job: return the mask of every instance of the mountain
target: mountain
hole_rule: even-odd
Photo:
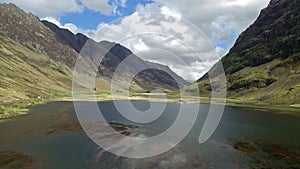
[[[63,64],[58,63],[46,57],[38,52],[32,50],[24,46],[9,38],[0,35],[0,104],[1,102],[0,109],[2,104],[10,104],[16,102],[33,101],[38,98],[45,99],[65,96],[70,95],[72,78],[70,75],[72,74],[72,70],[67,66]]]
[[[99,66],[99,71],[102,76],[108,77],[112,77],[112,75],[117,75],[119,78],[119,84],[126,84],[129,78],[122,78],[124,77],[128,77],[138,72],[134,78],[132,82],[133,87],[142,89],[145,88],[148,90],[154,90],[155,88],[159,88],[164,89],[160,86],[166,86],[163,88],[170,89],[179,89],[184,87],[190,84],[184,80],[170,69],[166,66],[149,62],[144,61],[132,53],[130,50],[119,44],[114,43],[105,41],[98,43],[104,48],[109,48],[110,50],[105,56],[102,61],[100,68]],[[116,72],[120,65],[122,65],[122,71]]]
[[[2,106],[4,104],[15,105],[11,103],[22,102],[34,102],[35,99],[40,98],[52,98],[65,96],[70,94],[72,83],[72,72],[71,67],[74,64],[78,54],[71,48],[58,42],[54,33],[40,22],[39,19],[30,13],[28,14],[13,4],[0,4],[0,87],[0,101]],[[11,107],[13,109],[19,106]]]
[[[118,82],[120,83],[120,87],[128,82],[128,80],[124,78],[125,74],[129,75],[139,71],[140,70],[145,70],[135,75],[137,76],[133,79],[131,89],[136,90],[152,90],[156,88],[167,89],[172,90],[182,88],[190,84],[175,73],[167,67],[162,65],[144,61],[137,56],[133,54],[130,50],[123,46],[113,42],[103,41],[98,43],[98,48],[103,50],[99,52],[103,55],[105,55],[99,67],[99,74],[103,77],[108,81],[116,74],[115,72],[118,67],[121,63],[126,71],[121,72],[124,74],[118,74]],[[79,53],[89,38],[79,33],[75,35],[67,29],[62,29],[58,27],[54,24],[46,21],[42,21],[44,25],[51,29],[55,33],[58,40],[64,44],[67,45]],[[121,62],[129,56],[130,56],[130,61],[125,64]],[[109,49],[110,50],[104,54],[105,49]],[[176,80],[178,83],[177,85]]]
[[[180,84],[180,88],[184,88],[182,87],[190,85],[192,84],[188,82],[181,77],[179,76],[171,70],[168,66],[159,64],[158,63],[154,63],[146,61],[146,63],[150,66],[155,68],[158,69],[165,71],[165,72],[173,77],[174,77],[175,80]]]
[[[258,103],[281,104],[293,105],[295,106],[300,104],[300,17],[300,0],[272,0],[268,6],[262,10],[256,21],[240,35],[235,44],[229,52],[221,61],[223,64],[227,79],[228,97]],[[207,74],[197,81],[200,91],[209,96],[210,82]],[[215,71],[217,67],[213,67],[210,71]]]
[[[28,14],[13,4],[0,4],[0,34],[5,37],[9,38],[15,41],[21,45],[25,46],[30,49],[42,54],[57,62],[63,63],[68,65],[69,67],[73,66],[77,58],[78,54],[74,50],[67,46],[59,42],[56,37],[56,34],[45,26],[40,21],[37,17],[30,13]]]
[[[61,42],[66,45],[67,45],[73,49],[78,53],[80,53],[81,50],[84,45],[89,38],[86,36],[80,33],[79,33],[75,35],[70,31],[68,29],[64,29],[60,28],[56,25],[50,22],[43,20],[42,23],[49,28],[56,34],[56,38]]]
[[[95,42],[84,35],[79,33],[75,35],[68,30],[62,29],[51,23],[46,21],[40,21],[37,17],[30,13],[25,12],[13,4],[0,4],[0,25],[1,49],[2,54],[0,64],[2,65],[1,72],[1,78],[0,90],[4,91],[2,97],[4,102],[8,96],[10,101],[19,100],[24,100],[41,96],[46,97],[50,97],[56,95],[70,93],[72,85],[72,70],[78,57],[80,52],[87,40]],[[133,54],[130,50],[119,44],[104,41],[96,44],[101,48],[108,49],[108,47],[114,46],[105,54],[103,61],[99,67],[99,74],[105,75],[96,80],[96,86],[103,87],[104,85],[106,90],[110,89],[110,79],[113,75],[114,71],[122,61],[130,54],[133,59],[133,63],[129,63],[125,66],[126,70],[134,72],[136,67],[148,68],[148,64]],[[148,69],[140,73],[133,79],[131,89],[141,91],[147,91],[156,88],[171,90],[175,90],[189,84],[183,80],[177,85],[174,79],[165,72],[164,73],[165,66],[161,66],[157,65],[157,67],[162,67],[161,70]],[[173,72],[176,80],[181,78]],[[120,82],[124,81],[122,76],[119,76]]]

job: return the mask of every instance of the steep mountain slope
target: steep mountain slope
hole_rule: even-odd
[[[103,51],[110,50],[106,53],[99,51],[105,55],[99,67],[99,72],[102,77],[104,76],[108,82],[112,77],[117,68],[123,60],[130,56],[130,62],[125,64],[123,74],[118,74],[119,80],[120,85],[125,84],[128,80],[123,78],[125,74],[132,74],[141,69],[146,69],[138,74],[133,80],[131,85],[131,89],[136,90],[152,90],[156,88],[166,89],[170,89],[172,90],[181,88],[190,84],[183,79],[171,70],[165,66],[148,62],[146,62],[133,54],[130,50],[123,46],[119,44],[107,41],[103,41],[99,43],[99,49],[103,48]],[[80,53],[85,43],[89,38],[84,35],[80,34],[75,35],[68,30],[59,28],[54,24],[46,21],[42,21],[43,23],[53,31],[54,31],[59,41],[67,45],[75,50]],[[177,80],[178,84],[174,81]]]
[[[146,62],[135,55],[128,49],[123,46],[122,45],[105,41],[98,43],[104,48],[109,48],[110,50],[104,57],[100,66],[99,71],[101,75],[107,77],[111,77],[114,73],[116,76],[116,71],[119,65],[122,64],[122,71],[117,74],[120,78],[120,83],[122,83],[122,78],[125,83],[129,80],[123,79],[123,77],[129,76],[139,72],[132,81],[132,88],[138,88],[143,89],[152,90],[156,88],[167,89],[178,89],[183,87],[189,85],[189,83],[182,79],[182,78],[165,66],[148,62]],[[178,84],[177,85],[176,80],[178,80]],[[161,87],[164,86],[164,88]]]
[[[249,101],[276,104],[281,104],[296,105],[300,104],[300,17],[300,0],[272,0],[267,8],[263,9],[256,21],[244,32],[239,37],[235,44],[228,54],[221,60],[223,64],[226,73],[228,86],[228,97],[233,98],[244,99]],[[201,92],[208,95],[209,93],[209,80],[207,74],[197,82]],[[209,71],[215,71],[214,67]]]
[[[48,60],[61,64],[63,68],[65,64],[69,69],[73,69],[75,63],[79,53],[87,40],[92,40],[82,34],[75,35],[68,30],[62,29],[51,23],[44,21],[42,22],[36,17],[30,13],[28,14],[13,4],[0,4],[0,36],[7,40],[12,41],[15,45],[22,46],[37,54],[44,57]],[[104,78],[96,80],[98,86],[101,85],[106,86],[105,89],[109,89],[109,78],[111,78],[115,70],[122,60],[123,60],[129,55],[133,56],[133,63],[129,63],[125,66],[127,71],[123,73],[129,73],[134,70],[136,66],[149,66],[142,60],[132,54],[132,52],[119,44],[108,42],[102,42],[98,44],[101,48],[106,48],[113,46],[109,52],[105,55],[104,59],[99,68],[99,73],[106,76]],[[161,70],[153,70],[149,69],[140,73],[132,82],[131,90],[151,90],[155,88],[168,89],[173,90],[184,86],[189,83],[180,80],[180,84],[176,84],[175,80],[166,73]],[[27,81],[27,83],[20,83],[25,86],[32,86],[31,81]],[[29,76],[30,71],[24,71],[24,77]],[[68,78],[73,74],[70,72],[66,75]],[[10,76],[14,82],[16,77]],[[70,90],[70,85],[65,88]],[[0,59],[5,60],[4,55]],[[122,81],[122,75],[118,78]],[[42,64],[43,68],[48,65]],[[38,94],[39,90],[34,91]],[[14,56],[18,58],[22,56]],[[15,67],[15,69],[19,69],[19,67]],[[180,78],[177,74],[176,78]],[[40,65],[36,65],[37,68]]]
[[[81,50],[84,45],[89,38],[86,36],[80,33],[79,33],[75,35],[67,29],[64,29],[60,28],[56,25],[50,22],[44,20],[42,21],[41,21],[44,25],[51,29],[56,35],[57,39],[64,44],[67,45],[73,49],[78,53],[80,53]]]
[[[49,57],[49,58],[55,60],[53,61],[64,63],[71,67],[73,66],[77,58],[77,54],[74,50],[67,46],[59,42],[56,37],[55,33],[48,28],[42,23],[40,21],[37,17],[30,13],[28,14],[13,4],[0,4],[0,34],[4,36],[4,37],[8,37],[14,40],[24,46],[30,49]]]
[[[71,95],[71,85],[72,79],[71,75],[73,71],[68,67],[66,65],[55,62],[43,55],[27,48],[10,39],[7,38],[0,35],[0,101],[0,118],[13,115],[13,113],[20,113],[20,103],[25,103],[27,105],[37,101],[41,101],[44,99],[67,96]],[[1,110],[4,110],[2,106],[6,106],[7,113],[2,111]]]
[[[175,78],[176,81],[180,84],[181,84],[180,88],[184,87],[185,86],[191,85],[192,84],[188,82],[181,77],[179,76],[175,73],[167,66],[166,66],[159,64],[146,61],[147,64],[152,67],[162,70],[166,72],[170,75]]]

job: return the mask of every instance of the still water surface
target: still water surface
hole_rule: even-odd
[[[241,108],[227,107],[225,109],[223,117],[214,135],[205,144],[198,144],[198,138],[210,105],[200,105],[200,110],[195,124],[188,136],[177,146],[173,149],[161,155],[144,159],[134,159],[119,157],[104,151],[95,144],[84,132],[77,121],[72,102],[56,102],[32,107],[29,114],[8,120],[0,123],[0,168],[24,168],[53,169],[116,168],[223,168],[300,168],[300,118],[299,114],[286,114],[286,112],[279,112],[251,110]],[[143,124],[133,123],[120,115],[117,111],[112,102],[103,102],[98,104],[107,120],[119,123],[138,126],[134,132],[140,132],[147,136],[152,136],[160,133],[166,129],[173,123],[177,116],[180,104],[171,103],[167,105],[166,109],[162,115],[156,120],[151,123]],[[142,101],[134,101],[133,103],[139,110],[145,110],[149,108],[149,103]],[[92,103],[83,102],[80,105],[87,108]]]

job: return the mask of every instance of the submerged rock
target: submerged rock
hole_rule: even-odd
[[[123,130],[134,129],[138,128],[138,126],[125,124],[114,122],[109,122],[108,124],[117,131],[120,132],[125,131]]]
[[[234,149],[236,149],[236,150],[248,153],[253,153],[257,152],[257,149],[250,144],[251,143],[240,142],[233,145]]]
[[[32,157],[19,153],[18,153],[11,151],[2,151],[4,152],[0,152],[0,168],[11,169],[19,168],[26,169],[30,169],[34,167],[35,163],[35,162]]]
[[[288,150],[278,146],[270,145],[266,145],[268,146],[264,146],[265,148],[264,150],[268,153],[280,159],[295,159],[300,160],[300,154],[295,152],[292,152]]]

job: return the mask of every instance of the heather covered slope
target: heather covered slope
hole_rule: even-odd
[[[245,31],[240,36],[233,47],[225,57],[221,60],[223,64],[227,79],[228,98],[243,100],[247,102],[275,104],[297,106],[300,104],[300,21],[300,1],[296,0],[272,0],[267,8],[263,9],[256,21]],[[201,93],[207,96],[209,95],[209,80],[207,74],[203,78],[199,79],[197,83],[200,89]],[[215,71],[213,67],[210,71]]]

